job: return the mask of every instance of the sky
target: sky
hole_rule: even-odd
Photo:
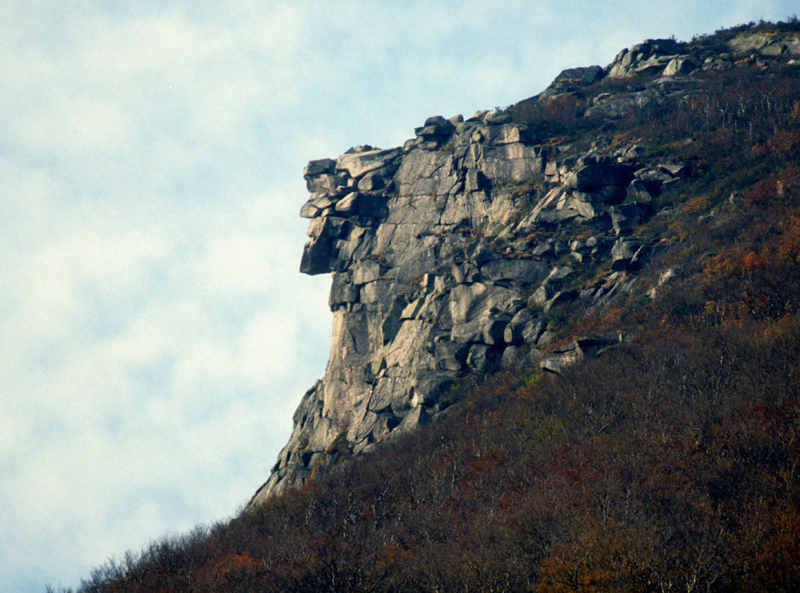
[[[366,0],[219,1],[5,0],[0,6],[0,576],[0,592],[42,592],[47,585],[77,588],[95,567],[158,539],[234,517],[264,480],[290,433],[292,413],[304,391],[325,373],[332,319],[327,306],[329,276],[307,277],[298,272],[307,223],[297,215],[307,196],[301,171],[308,160],[337,156],[359,143],[388,148],[401,145],[428,116],[464,114],[508,105],[538,93],[564,68],[610,63],[618,51],[648,38],[675,37],[680,40],[753,20],[784,20],[797,12],[794,1],[664,0],[658,4],[563,0],[426,1]]]

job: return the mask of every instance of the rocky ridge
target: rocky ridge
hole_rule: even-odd
[[[331,354],[324,378],[306,392],[293,418],[294,430],[266,482],[251,499],[251,506],[304,482],[317,469],[334,463],[344,452],[358,454],[437,417],[455,402],[449,388],[459,377],[490,372],[498,368],[536,365],[553,373],[588,356],[595,356],[628,338],[623,335],[588,336],[553,349],[560,311],[570,307],[591,310],[604,307],[638,286],[642,265],[670,247],[669,240],[643,238],[635,230],[653,217],[670,215],[654,207],[660,194],[686,177],[692,164],[648,155],[647,147],[632,143],[614,147],[602,138],[583,150],[556,144],[502,111],[482,111],[470,118],[431,116],[402,147],[385,150],[358,145],[336,159],[311,160],[304,173],[310,195],[300,214],[310,221],[300,272],[333,275],[329,302],[333,315]],[[692,96],[700,72],[730,68],[741,59],[770,66],[770,60],[800,55],[800,38],[791,34],[773,35],[747,32],[728,41],[728,52],[711,51],[672,40],[650,40],[620,52],[610,66],[565,69],[543,93],[526,101],[534,104],[552,100],[605,79],[647,75],[646,83],[623,92],[599,94],[582,116],[610,121],[623,116],[630,105]],[[657,285],[645,288],[655,297]]]

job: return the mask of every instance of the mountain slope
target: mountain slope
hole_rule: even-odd
[[[453,403],[447,394],[454,378],[537,363],[552,372],[631,337],[627,334],[589,334],[553,352],[552,344],[579,316],[621,306],[632,294],[656,293],[658,282],[639,273],[646,262],[683,249],[684,236],[668,225],[677,216],[672,197],[683,195],[708,164],[712,143],[745,142],[756,150],[771,151],[779,129],[791,129],[797,81],[793,56],[800,56],[800,38],[791,32],[745,30],[736,35],[686,43],[653,39],[620,52],[611,65],[565,70],[543,93],[500,112],[480,112],[471,118],[431,116],[402,148],[383,150],[361,145],[336,158],[311,161],[304,173],[311,196],[300,212],[311,221],[300,270],[308,274],[331,273],[333,278],[329,302],[334,316],[331,354],[324,378],[307,392],[295,415],[295,429],[265,485],[253,496],[253,506],[302,483],[309,475],[335,462],[342,453],[359,453],[435,419]],[[657,274],[665,280],[676,272],[661,265]]]
[[[306,175],[313,196],[302,212],[312,220],[302,267],[308,273],[333,272],[331,303],[336,321],[327,375],[307,395],[295,415],[296,429],[268,481],[240,516],[231,522],[153,543],[147,550],[98,568],[82,591],[666,591],[794,591],[800,587],[800,439],[800,316],[800,68],[795,61],[797,22],[732,29],[691,42],[651,41],[622,52],[610,66],[566,70],[539,96],[467,120],[431,118],[402,149],[359,148],[335,160],[310,162]]]

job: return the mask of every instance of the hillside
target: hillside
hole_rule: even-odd
[[[478,112],[472,118],[431,116],[402,147],[386,149],[358,145],[337,158],[311,161],[304,172],[310,197],[300,213],[310,221],[301,272],[333,275],[329,303],[334,317],[330,356],[325,376],[307,392],[295,415],[295,428],[270,477],[253,499],[253,505],[303,483],[312,473],[334,464],[341,454],[359,454],[436,419],[455,401],[447,393],[456,378],[535,364],[555,372],[578,359],[629,339],[636,334],[592,332],[567,345],[560,341],[587,312],[596,317],[658,288],[659,282],[641,272],[644,265],[682,252],[686,234],[703,227],[676,229],[677,203],[692,191],[692,206],[714,228],[720,197],[705,195],[722,188],[692,187],[705,167],[726,178],[713,151],[731,150],[731,140],[768,153],[792,148],[766,145],[777,128],[790,127],[796,91],[793,56],[800,56],[800,38],[789,32],[747,30],[685,44],[670,40],[650,40],[620,52],[611,65],[564,70],[543,93],[504,110]],[[658,274],[676,275],[678,267],[658,263]],[[762,155],[750,154],[747,160],[763,163]],[[728,179],[730,194],[741,180]]]
[[[800,531],[798,357],[800,346],[800,26],[794,22],[742,26],[690,41],[650,40],[621,52],[612,64],[564,70],[543,93],[511,106],[465,117],[430,117],[404,146],[385,150],[360,145],[338,158],[312,161],[304,172],[311,196],[300,213],[311,220],[300,271],[332,274],[330,305],[334,315],[331,357],[325,376],[307,393],[294,417],[296,429],[265,484],[235,520],[153,543],[148,549],[97,569],[81,591],[667,591],[794,591],[800,587]]]

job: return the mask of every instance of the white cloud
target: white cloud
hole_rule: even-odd
[[[118,102],[79,94],[67,96],[54,96],[50,102],[42,105],[39,110],[19,119],[16,126],[18,139],[29,150],[40,150],[44,147],[55,152],[65,152],[73,154],[94,153],[107,153],[131,146],[133,141],[134,125],[131,115]]]
[[[47,582],[75,585],[94,565],[163,535],[224,517],[242,505],[264,479],[291,428],[291,414],[300,396],[324,370],[330,332],[326,277],[302,277],[297,273],[306,223],[296,215],[306,196],[301,175],[306,160],[338,155],[353,144],[400,145],[428,115],[464,113],[506,104],[539,92],[563,68],[610,60],[618,49],[649,36],[692,36],[701,12],[711,28],[762,17],[755,3],[669,2],[659,8],[589,7],[579,2],[366,2],[358,0],[258,2],[254,1],[129,3],[9,0],[0,4],[0,317],[0,469],[4,478],[0,496],[0,590],[41,591]],[[781,18],[794,10],[790,2],[765,4],[765,18]]]

